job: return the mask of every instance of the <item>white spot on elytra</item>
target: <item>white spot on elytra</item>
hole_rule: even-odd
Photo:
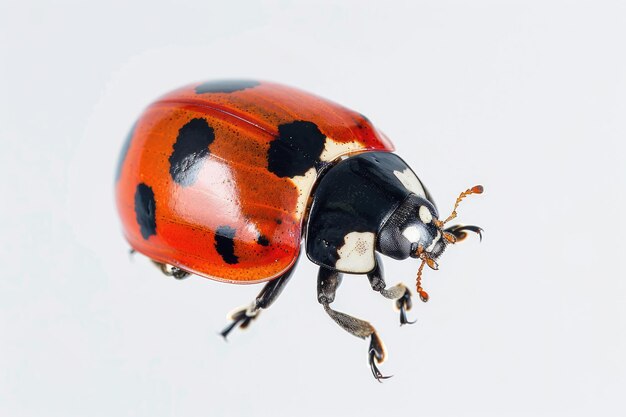
[[[431,213],[429,209],[425,206],[421,206],[419,209],[419,216],[421,221],[425,224],[427,224],[431,222],[433,218]]]
[[[352,141],[343,143],[335,141],[331,138],[327,137],[325,140],[325,146],[323,151],[320,156],[320,160],[327,162],[331,162],[340,157],[347,154],[351,153],[360,149],[362,147],[356,142]]]
[[[344,238],[344,243],[337,251],[339,258],[336,263],[335,267],[340,271],[354,273],[365,273],[369,272],[375,267],[374,246],[374,241],[375,237],[374,233],[368,232],[361,233],[359,232],[350,232]]]
[[[298,189],[299,194],[296,207],[296,218],[299,219],[303,217],[311,190],[317,178],[317,173],[315,168],[311,168],[302,175],[296,176],[290,179]],[[331,162],[338,158],[351,153],[360,149],[361,145],[353,141],[342,143],[336,141],[326,136],[324,149],[320,156],[320,160],[326,162]]]
[[[414,243],[418,243],[420,239],[421,235],[421,233],[418,227],[413,225],[406,228],[402,233],[403,235],[409,242]]]
[[[419,180],[410,168],[407,168],[403,171],[394,171],[395,176],[398,178],[406,189],[421,197],[425,197],[425,192]]]
[[[317,177],[315,168],[310,168],[304,175],[292,177],[291,181],[297,186],[299,194],[296,206],[296,218],[301,219],[304,214],[310,193],[312,187]]]
[[[317,173],[315,168],[311,168],[302,175],[296,176],[290,179],[298,189],[299,194],[296,207],[296,218],[300,219],[303,217],[311,190],[317,178]],[[328,137],[325,140],[325,147],[319,159],[326,162],[330,162],[342,156],[359,149],[359,144],[355,142],[340,143]]]

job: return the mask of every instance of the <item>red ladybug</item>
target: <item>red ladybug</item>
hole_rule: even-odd
[[[457,204],[468,194],[483,192],[480,185],[461,193],[451,215],[442,222],[432,197],[410,167],[393,152],[393,144],[361,114],[301,90],[269,82],[230,80],[189,85],[166,95],[150,105],[132,128],[121,154],[116,183],[117,205],[126,238],[133,249],[151,258],[165,274],[180,278],[193,274],[231,283],[255,283],[269,281],[249,308],[234,312],[232,323],[221,332],[224,337],[236,326],[243,328],[277,298],[294,271],[304,237],[307,257],[319,266],[318,300],[333,320],[350,333],[361,338],[370,337],[369,362],[376,380],[385,378],[375,366],[386,358],[383,344],[371,324],[330,308],[343,273],[367,275],[373,289],[397,303],[401,324],[409,323],[405,311],[411,308],[411,291],[403,284],[386,288],[379,253],[398,259],[421,259],[416,288],[423,302],[429,298],[421,286],[421,273],[424,263],[437,270],[436,260],[448,245],[463,239],[469,230],[481,234],[479,227],[458,225],[444,228],[444,224],[456,216]]]

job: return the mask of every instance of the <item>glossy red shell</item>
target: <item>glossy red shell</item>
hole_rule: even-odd
[[[360,114],[329,101],[300,90],[269,82],[253,83],[249,87],[227,92],[199,92],[204,84],[194,84],[165,95],[147,108],[137,122],[129,139],[127,151],[122,157],[116,188],[117,205],[126,238],[133,248],[157,261],[173,265],[193,273],[221,281],[248,283],[266,281],[276,277],[293,265],[299,253],[308,197],[317,177],[314,168],[305,175],[281,178],[268,170],[268,149],[279,133],[279,126],[296,121],[312,122],[326,137],[323,160],[331,161],[350,153],[369,150],[393,151],[391,143]],[[198,168],[196,180],[191,185],[182,185],[174,181],[170,172],[170,159],[181,128],[194,119],[203,119],[214,131],[214,140]],[[153,191],[155,232],[146,238],[142,235],[136,211],[136,195],[139,184],[144,184]],[[235,232],[232,239],[235,260],[226,261],[217,249],[216,232],[226,226]]]

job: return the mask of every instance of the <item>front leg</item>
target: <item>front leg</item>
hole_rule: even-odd
[[[470,231],[479,235],[480,241],[482,241],[482,235],[483,229],[477,226],[469,225],[454,225],[444,229],[444,237],[451,243],[457,243],[463,240],[467,237],[467,231]],[[453,238],[445,237],[450,235],[454,236]]]
[[[375,267],[371,272],[367,274],[370,284],[373,290],[381,293],[384,297],[395,301],[395,305],[400,311],[400,325],[416,323],[414,321],[410,321],[407,319],[406,312],[412,308],[411,292],[403,283],[399,283],[387,290],[384,279],[382,262],[379,255],[375,254],[376,263]]]

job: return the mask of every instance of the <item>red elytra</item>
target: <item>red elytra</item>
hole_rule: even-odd
[[[121,158],[116,185],[116,200],[126,238],[132,247],[155,261],[175,266],[189,272],[217,280],[238,283],[253,283],[271,280],[288,270],[298,257],[309,197],[317,177],[316,167],[308,163],[330,163],[345,155],[366,151],[393,151],[393,144],[362,115],[330,101],[297,89],[269,82],[243,81],[228,81],[189,85],[165,95],[149,106],[135,124]],[[268,162],[281,137],[289,134],[289,126],[307,129],[313,141],[323,136],[323,150],[318,160],[297,161],[298,167],[281,167],[288,163],[289,147],[281,146],[275,160]],[[201,149],[195,148],[189,141],[207,144]]]

